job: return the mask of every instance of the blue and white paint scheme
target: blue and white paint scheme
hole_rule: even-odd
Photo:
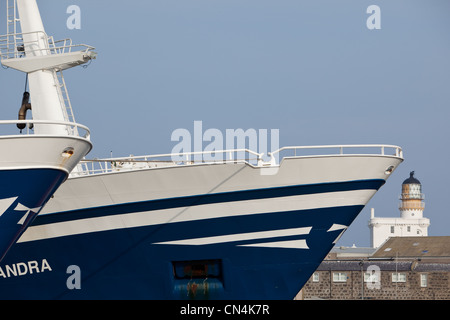
[[[0,299],[292,299],[361,210],[402,161],[401,148],[393,146],[361,146],[372,153],[350,153],[361,148],[357,146],[330,146],[338,150],[337,154],[284,156],[279,165],[253,165],[245,161],[199,162],[171,163],[146,156],[148,162],[135,158],[100,159],[102,170],[87,170],[71,176],[58,190],[0,266]],[[262,174],[267,169],[277,169],[275,175]],[[304,147],[295,147],[283,151],[297,150],[298,155]],[[90,169],[96,162],[83,161]],[[79,288],[69,285],[78,278]],[[71,272],[73,265],[78,268],[79,274]],[[17,265],[23,263],[21,276]],[[113,166],[115,162],[121,163],[122,167]]]
[[[15,180],[13,191],[0,194],[0,219],[20,228],[20,237],[0,263],[0,299],[293,299],[335,243],[371,198],[403,160],[401,147],[387,145],[354,145],[295,147],[285,147],[271,153],[271,162],[264,161],[263,155],[250,150],[215,150],[214,160],[191,153],[103,159],[89,161],[74,157],[88,151],[91,145],[87,139],[75,134],[76,130],[66,128],[52,133],[50,124],[35,121],[50,120],[60,124],[67,120],[64,112],[46,110],[36,115],[45,117],[34,119],[36,146],[31,150],[42,157],[31,189],[25,193],[25,187]],[[41,49],[41,36],[25,40],[23,45],[34,44],[26,53],[27,64],[21,64],[22,57],[15,54],[2,64],[30,73],[30,91],[38,84],[53,82],[53,86],[40,86],[44,97],[33,100],[31,105],[65,101],[54,87],[57,76],[39,68],[53,66],[55,72],[94,57],[90,46],[71,58],[76,61],[69,63],[63,49],[52,49],[55,42],[47,40]],[[40,35],[45,34],[35,0],[17,0],[19,13],[30,20],[22,24]],[[54,184],[41,185],[51,174],[43,169],[65,171],[61,177],[54,173]],[[37,190],[45,191],[39,201],[29,195]],[[13,169],[33,167],[30,160]],[[54,192],[58,184],[64,180],[70,168],[74,168],[65,182]],[[30,149],[21,149],[25,160]],[[44,138],[61,142],[44,143]],[[275,161],[277,153],[283,156],[279,162]],[[256,164],[245,160],[256,157]],[[25,230],[25,225],[40,213]],[[245,152],[244,157],[238,158],[239,152]],[[17,163],[6,160],[0,164]]]
[[[89,138],[89,129],[74,122],[73,114],[61,70],[89,61],[92,57],[91,48],[80,55],[74,55],[75,50],[69,54],[67,44],[57,45],[53,38],[46,35],[35,0],[7,0],[7,34],[0,37],[0,50],[1,64],[6,67],[18,70],[26,73],[30,92],[25,92],[18,120],[0,121],[2,133],[0,137],[0,147],[2,151],[0,155],[0,209],[0,262],[27,228],[60,185],[64,182],[79,162],[92,148]],[[27,109],[32,111],[32,119],[26,120]]]

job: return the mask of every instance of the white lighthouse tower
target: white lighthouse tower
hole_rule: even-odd
[[[414,171],[412,171],[409,178],[403,182],[399,208],[400,212],[400,218],[387,218],[375,217],[374,210],[371,211],[371,218],[369,222],[369,226],[371,233],[371,244],[374,248],[378,247],[390,237],[415,236],[428,236],[428,228],[430,224],[430,219],[422,217],[425,205],[424,201],[424,195],[422,192],[422,186],[419,180],[414,177]]]

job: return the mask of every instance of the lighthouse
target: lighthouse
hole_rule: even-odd
[[[412,171],[409,178],[404,181],[402,185],[402,192],[400,198],[400,203],[399,208],[402,218],[407,219],[416,218],[423,218],[423,214],[425,203],[423,202],[424,198],[422,191],[422,186],[419,180],[414,177],[414,171]]]
[[[372,209],[369,224],[371,239],[371,244],[374,248],[378,247],[390,237],[417,236],[428,236],[428,228],[430,224],[430,219],[422,217],[425,206],[424,199],[424,195],[422,192],[422,185],[418,179],[414,177],[415,171],[410,172],[410,177],[405,180],[402,185],[402,192],[400,196],[400,205],[399,203],[400,218],[389,218],[375,217],[374,209]]]

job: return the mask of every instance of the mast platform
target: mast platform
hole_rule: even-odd
[[[0,36],[0,52],[1,64],[5,66],[22,72],[29,73],[41,70],[55,70],[62,71],[88,62],[96,58],[97,54],[93,51],[94,47],[84,44],[76,45],[72,44],[72,39],[67,39],[54,41],[52,37],[47,36],[43,31],[38,32],[10,34]],[[44,41],[46,47],[42,50],[38,45],[40,41]],[[24,42],[24,38],[32,39]],[[14,39],[14,41],[9,40]]]

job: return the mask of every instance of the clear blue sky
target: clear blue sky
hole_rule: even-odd
[[[67,71],[65,75],[77,121],[90,127],[94,146],[91,157],[127,156],[170,152],[175,143],[170,140],[172,131],[178,128],[193,130],[193,120],[202,120],[204,129],[280,129],[280,145],[354,144],[380,143],[401,145],[404,149],[405,161],[359,216],[340,241],[339,245],[369,246],[369,230],[367,226],[371,207],[375,207],[377,216],[400,216],[397,207],[403,181],[414,169],[426,196],[425,216],[431,219],[430,235],[450,235],[450,212],[447,201],[450,181],[450,150],[448,140],[450,136],[450,1],[446,0],[303,0],[136,0],[132,1],[80,0],[38,0],[47,32],[57,39],[70,37],[77,43],[86,43],[97,47],[98,57],[87,69],[79,68]],[[14,119],[17,115],[24,83],[24,76],[12,70],[0,70],[1,119]],[[81,8],[81,30],[70,30],[66,28],[67,7],[74,4]],[[370,30],[366,27],[367,7],[374,4],[381,8],[381,30]],[[0,5],[1,33],[5,33],[3,0]]]

